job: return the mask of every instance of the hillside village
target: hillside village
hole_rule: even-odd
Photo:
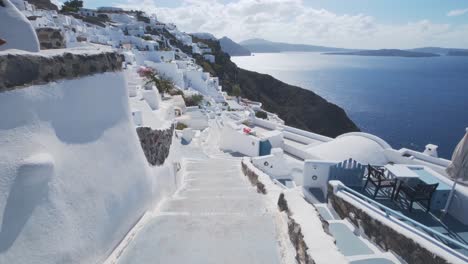
[[[227,69],[219,68],[229,57],[218,50],[220,44],[208,34],[191,35],[179,30],[175,24],[159,21],[157,15],[113,7],[60,9],[47,1],[0,0],[0,109],[4,114],[0,119],[0,263],[325,263],[466,263],[468,248],[464,240],[468,233],[467,199],[468,187],[459,184],[447,217],[451,221],[435,228],[425,226],[436,215],[423,213],[443,209],[453,181],[445,171],[451,162],[438,157],[436,145],[428,144],[424,153],[408,149],[396,150],[377,136],[359,132],[344,114],[314,113],[327,116],[327,124],[344,120],[338,130],[324,129],[329,134],[341,134],[335,138],[296,128],[266,108],[274,104],[254,101],[241,96],[256,93],[220,74]],[[433,196],[426,206],[418,204],[395,209],[394,192],[386,201],[371,199],[390,194],[369,182],[373,165],[390,177],[397,167],[431,184],[436,183]],[[423,222],[408,210],[427,217]],[[400,196],[405,199],[404,188]]]

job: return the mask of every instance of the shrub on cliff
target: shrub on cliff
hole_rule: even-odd
[[[257,111],[255,114],[256,117],[259,118],[263,119],[267,119],[268,117],[267,113],[263,111]]]
[[[61,11],[64,12],[77,12],[79,9],[83,7],[83,1],[79,0],[72,0],[64,2]]]
[[[187,107],[194,106],[199,106],[203,99],[203,96],[198,94],[196,94],[191,96],[185,97],[184,98]]]
[[[185,97],[184,98],[187,107],[194,106],[199,106],[203,99],[203,96],[201,95],[196,94],[191,96]]]
[[[175,89],[175,87],[172,81],[164,76],[163,75],[159,75],[158,72],[151,68],[147,68],[143,67],[138,70],[138,74],[146,79],[146,84],[154,84],[157,88],[160,94],[162,95],[165,93],[170,93],[170,91]]]
[[[178,122],[176,128],[176,130],[185,130],[183,129],[187,128],[189,127],[185,124],[180,122]]]

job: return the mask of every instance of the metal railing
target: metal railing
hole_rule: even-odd
[[[456,240],[426,226],[406,216],[401,213],[381,204],[366,196],[344,185],[340,185],[338,190],[343,190],[347,192],[352,195],[356,196],[374,206],[378,209],[384,212],[387,218],[393,217],[401,222],[406,224],[409,223],[415,227],[420,229],[427,233],[431,237],[443,244],[450,249],[451,253],[467,261],[468,261],[468,245]],[[464,253],[457,250],[457,248],[461,249],[466,251]],[[421,236],[420,232],[414,232],[420,234]]]

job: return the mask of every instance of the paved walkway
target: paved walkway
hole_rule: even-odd
[[[280,252],[276,236],[276,229],[273,215],[266,211],[267,206],[263,196],[257,193],[242,174],[239,159],[206,159],[204,160],[188,160],[185,167],[186,173],[184,187],[173,197],[162,204],[160,210],[140,231],[124,252],[118,263],[191,263],[195,264],[224,263],[280,263]]]

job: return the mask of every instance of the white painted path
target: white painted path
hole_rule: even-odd
[[[131,263],[181,263],[204,264],[219,263],[232,264],[267,263],[272,264],[290,262],[282,260],[291,254],[285,252],[281,245],[284,245],[284,227],[278,227],[278,210],[264,195],[258,194],[242,173],[240,158],[223,158],[228,156],[214,147],[218,137],[216,128],[200,138],[203,148],[211,158],[185,160],[183,167],[185,174],[183,187],[172,197],[161,204],[157,211],[152,213],[128,243],[122,253],[118,258],[118,263],[124,264]]]

